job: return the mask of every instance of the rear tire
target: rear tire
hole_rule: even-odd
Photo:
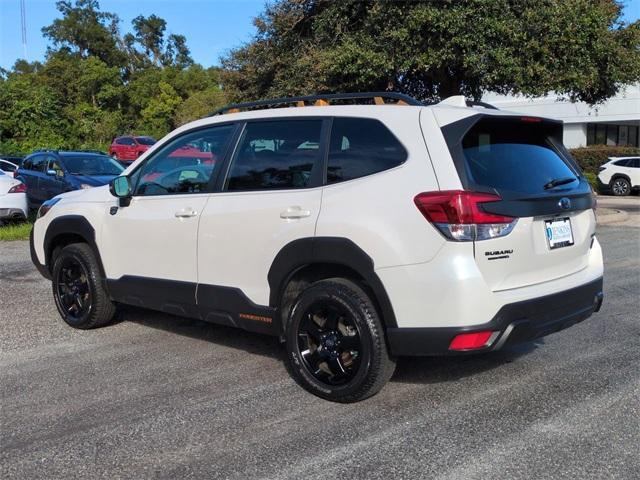
[[[347,279],[333,278],[314,283],[301,293],[294,303],[287,320],[286,333],[287,367],[295,381],[308,391],[322,398],[335,402],[348,403],[360,401],[378,393],[391,377],[395,369],[395,360],[388,354],[381,320],[369,295],[357,284]]]
[[[103,286],[98,262],[90,246],[83,243],[76,243],[65,246],[55,258],[52,276],[53,293],[56,305],[61,316],[66,323],[75,328],[82,329],[90,329],[100,327],[109,323],[114,317],[116,310],[115,304],[111,301]]]
[[[614,196],[626,196],[630,194],[631,190],[631,185],[629,181],[621,177],[612,179],[610,187],[612,192]]]

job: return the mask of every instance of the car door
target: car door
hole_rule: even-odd
[[[314,237],[316,220],[320,211],[323,147],[321,143],[328,121],[320,119],[297,119],[290,120],[251,121],[244,126],[233,155],[228,164],[226,179],[219,185],[221,190],[211,195],[202,215],[198,237],[198,303],[204,316],[212,315],[214,322],[223,311],[233,319],[232,323],[238,323],[239,309],[255,304],[264,306],[269,305],[269,287],[267,276],[275,257],[284,246],[297,239]],[[269,330],[272,322],[270,318],[253,314],[256,309],[249,309],[239,320],[248,319],[244,327],[255,331]]]
[[[45,161],[46,163],[44,175],[39,178],[39,183],[38,190],[40,193],[43,201],[54,197],[66,191],[64,177],[65,173],[62,161],[51,154],[45,156]]]
[[[121,139],[122,147],[121,145],[122,151],[122,160],[132,161],[137,158],[136,151],[136,143],[132,138],[128,137],[124,137]]]
[[[214,165],[203,165],[196,158],[176,155],[184,146],[195,142],[221,149],[226,148],[235,125],[223,125],[196,130],[179,135],[168,142],[130,175],[134,191],[128,206],[118,206],[117,199],[105,207],[104,220],[100,237],[100,248],[106,276],[109,280],[112,293],[122,301],[152,308],[158,308],[180,314],[188,314],[195,303],[195,291],[197,279],[197,232],[199,219],[207,201],[211,183],[218,173]]]
[[[46,198],[42,190],[40,190],[40,181],[46,174],[47,158],[47,154],[40,154],[33,157],[31,161],[31,167],[28,172],[26,178],[27,182],[27,193],[29,198],[33,203],[38,204],[42,203]]]

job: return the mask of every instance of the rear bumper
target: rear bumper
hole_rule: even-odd
[[[601,177],[597,177],[597,188],[598,192],[602,193],[606,193],[610,192],[610,185],[606,183],[603,182],[600,178]]]
[[[599,310],[603,299],[603,277],[589,283],[554,294],[509,304],[502,307],[490,322],[479,325],[460,327],[412,328],[387,328],[387,338],[392,355],[401,356],[448,355],[452,354],[477,353],[497,350],[509,345],[533,340],[567,328],[586,319]],[[492,330],[499,333],[487,347],[466,352],[450,351],[448,346],[457,334]]]
[[[21,208],[0,208],[0,220],[26,220],[26,210]]]

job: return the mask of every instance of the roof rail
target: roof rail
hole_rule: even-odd
[[[308,96],[288,97],[233,104],[228,105],[212,113],[210,116],[213,116],[228,113],[236,113],[245,109],[271,108],[273,107],[277,108],[293,104],[298,107],[304,107],[309,103],[315,106],[328,106],[332,101],[343,100],[352,100],[371,99],[377,105],[382,105],[386,104],[385,100],[394,100],[396,105],[403,105],[424,106],[425,104],[410,96],[401,93],[393,92],[365,92],[361,93],[348,93],[326,94]]]
[[[495,106],[485,102],[479,101],[466,100],[466,105],[470,107],[477,106],[483,107],[487,109],[499,110],[499,108]]]
[[[459,107],[470,107],[479,106],[488,109],[498,110],[498,108],[490,104],[484,102],[478,101],[474,101],[466,98],[462,95],[457,95],[451,96],[439,102],[439,104],[443,105],[447,105]]]

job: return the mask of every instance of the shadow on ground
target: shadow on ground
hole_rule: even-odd
[[[135,307],[123,307],[118,318],[118,322],[125,321],[187,337],[205,341],[219,345],[283,361],[285,360],[284,350],[276,338],[226,326],[222,326],[188,318],[179,317]],[[535,342],[506,347],[503,351],[474,355],[434,357],[399,357],[396,372],[391,380],[393,382],[413,384],[431,384],[455,381],[500,367],[534,351],[538,346],[544,343],[544,339],[540,339]]]

